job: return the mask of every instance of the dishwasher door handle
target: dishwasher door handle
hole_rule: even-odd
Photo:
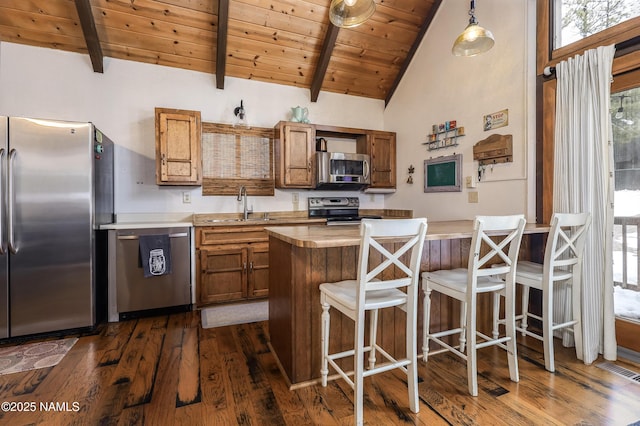
[[[136,235],[127,235],[123,236],[117,236],[118,240],[138,240],[140,236]],[[181,233],[169,234],[169,238],[174,238],[187,237],[188,233],[184,232],[186,233]]]

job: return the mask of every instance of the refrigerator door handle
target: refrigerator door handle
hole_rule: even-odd
[[[16,149],[11,149],[9,153],[8,170],[8,221],[7,219],[8,227],[7,231],[8,233],[8,245],[9,249],[12,254],[17,254],[18,250],[14,243],[13,214],[13,203],[14,199],[13,180],[13,163],[17,154]]]
[[[3,228],[2,223],[4,222],[4,218],[2,216],[4,212],[4,206],[1,205],[3,200],[5,200],[4,195],[4,182],[2,181],[3,175],[4,177],[2,168],[4,164],[5,150],[6,149],[2,148],[0,150],[0,255],[6,255],[5,242],[5,238],[3,232]]]

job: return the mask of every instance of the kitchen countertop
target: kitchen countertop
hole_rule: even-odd
[[[99,226],[101,230],[119,230],[123,229],[160,228],[183,227],[192,227],[194,223],[190,222],[123,222],[119,223],[115,223],[103,225]]]
[[[233,213],[217,213],[193,214],[193,226],[242,226],[261,225],[265,226],[286,224],[315,225],[325,225],[327,219],[323,218],[309,218],[307,209],[299,211],[261,212],[251,213],[248,220],[243,220],[241,214]],[[359,215],[378,215],[386,218],[399,217],[412,217],[412,210],[398,210],[382,209],[378,210],[368,209],[360,209]]]
[[[289,226],[267,227],[265,229],[269,235],[295,246],[305,248],[323,248],[353,246],[361,244],[358,224],[342,226]],[[426,240],[437,240],[471,238],[473,231],[473,220],[468,220],[455,221],[428,222]],[[547,233],[551,226],[544,224],[527,223],[525,229],[524,234]]]

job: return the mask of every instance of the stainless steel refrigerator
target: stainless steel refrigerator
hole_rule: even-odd
[[[0,116],[0,338],[20,336],[95,326],[97,317],[98,294],[106,269],[106,249],[102,249],[100,225],[113,222],[113,143],[90,123],[55,121]]]

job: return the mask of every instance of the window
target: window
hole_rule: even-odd
[[[241,186],[245,186],[250,195],[273,195],[275,186],[273,168],[273,128],[244,127],[210,123],[202,123],[202,158],[203,172],[202,195],[236,195]]]
[[[554,0],[553,7],[554,23],[553,45],[555,49],[565,46],[595,34],[640,15],[640,2],[636,0]]]

